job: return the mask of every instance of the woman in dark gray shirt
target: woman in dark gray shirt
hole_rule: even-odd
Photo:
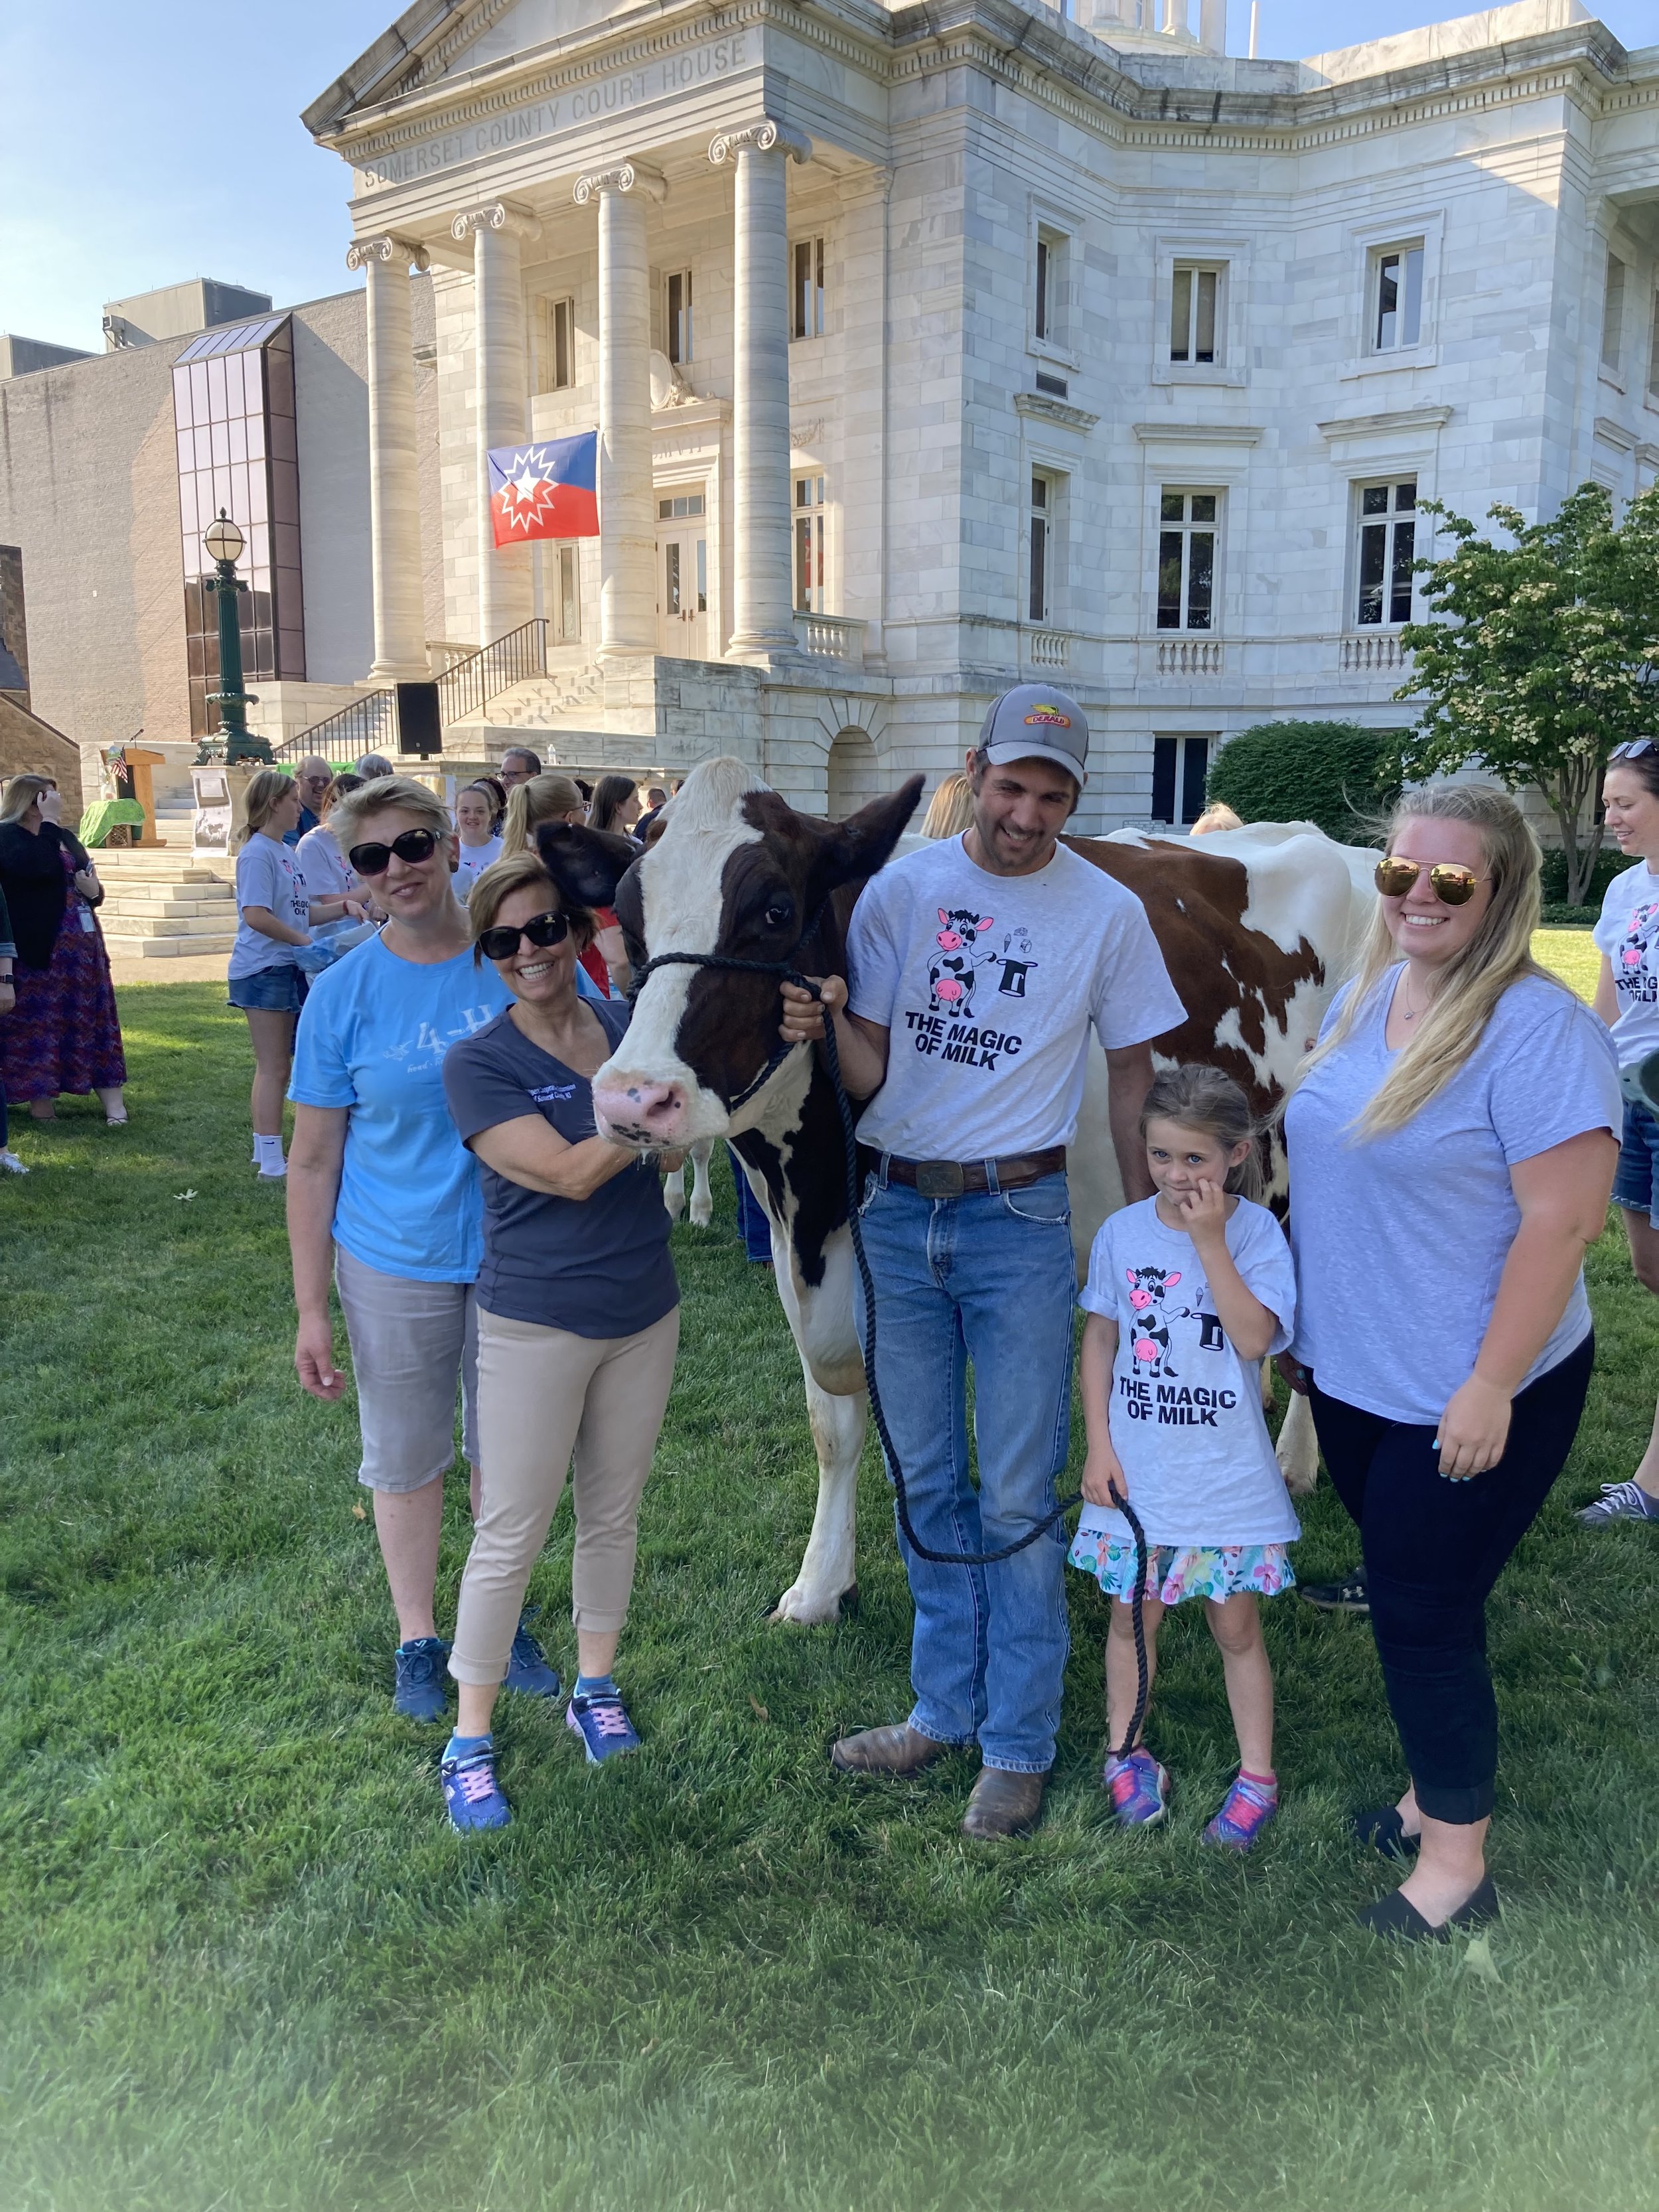
[[[477,958],[489,957],[515,1003],[447,1053],[443,1069],[447,1099],[461,1137],[482,1163],[485,1255],[477,1285],[482,1504],[462,1583],[450,1669],[460,1687],[458,1725],[441,1768],[451,1820],[459,1829],[503,1826],[511,1815],[495,1777],[490,1721],[530,1574],[556,1509],[574,1449],[576,1528],[572,1597],[580,1668],[566,1719],[594,1764],[639,1744],[611,1670],[633,1582],[638,1505],[669,1395],[678,1334],[678,1296],[656,1164],[596,1135],[590,1083],[628,1026],[628,1005],[578,997],[577,962],[595,927],[591,913],[567,907],[534,853],[523,852],[483,872],[469,896]]]

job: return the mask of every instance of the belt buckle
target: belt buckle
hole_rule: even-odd
[[[963,1167],[957,1162],[922,1162],[916,1164],[915,1188],[919,1194],[932,1199],[954,1198],[963,1194],[965,1186]]]

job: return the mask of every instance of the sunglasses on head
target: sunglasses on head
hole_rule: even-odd
[[[388,870],[393,855],[410,865],[429,860],[438,844],[438,834],[427,828],[407,830],[387,843],[368,842],[351,848],[347,856],[350,867],[363,878],[381,876]]]
[[[1613,749],[1609,756],[1610,762],[1638,757],[1656,750],[1656,740],[1650,738],[1642,738],[1623,743]]]
[[[1470,902],[1480,883],[1488,880],[1460,864],[1440,864],[1431,866],[1428,872],[1429,883],[1437,900],[1449,906],[1458,907]],[[1378,892],[1386,896],[1405,896],[1423,872],[1419,862],[1401,856],[1387,855],[1376,864],[1374,878]]]
[[[563,942],[568,934],[569,919],[563,912],[550,912],[533,917],[520,926],[499,925],[481,932],[477,942],[483,953],[493,961],[504,961],[515,956],[522,938],[538,948],[546,949]]]

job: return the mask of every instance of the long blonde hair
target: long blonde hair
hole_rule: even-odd
[[[532,849],[532,832],[538,824],[584,811],[584,802],[574,780],[561,772],[549,771],[534,776],[513,788],[508,795],[501,834],[503,860]]]
[[[18,821],[45,793],[57,787],[50,778],[30,772],[21,772],[9,779],[4,787],[3,799],[0,801],[0,823]]]
[[[945,839],[962,834],[972,823],[972,787],[967,774],[957,772],[945,778],[935,790],[921,834],[930,839]]]
[[[247,784],[245,794],[246,819],[239,842],[245,844],[266,826],[278,805],[297,788],[289,773],[284,769],[264,768],[255,773]]]
[[[1474,1054],[1499,1001],[1513,983],[1530,975],[1567,988],[1531,957],[1531,940],[1540,920],[1541,854],[1537,839],[1513,799],[1494,786],[1479,783],[1437,786],[1408,793],[1396,805],[1388,823],[1388,847],[1408,819],[1465,822],[1478,830],[1492,889],[1489,904],[1472,939],[1449,962],[1418,1027],[1353,1127],[1358,1138],[1372,1139],[1402,1128],[1449,1083]],[[1303,1063],[1302,1075],[1341,1048],[1401,959],[1379,902],[1356,975],[1333,1029]]]

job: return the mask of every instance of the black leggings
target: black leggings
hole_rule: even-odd
[[[1486,1819],[1492,1809],[1498,1747],[1498,1710],[1486,1659],[1485,1601],[1565,1462],[1579,1425],[1594,1360],[1593,1336],[1516,1396],[1505,1455],[1491,1470],[1465,1481],[1440,1476],[1434,1426],[1402,1424],[1359,1409],[1310,1385],[1310,1397],[1320,1445],[1335,1489],[1361,1533],[1372,1625],[1389,1699],[1421,1812],[1442,1822],[1467,1825]]]

